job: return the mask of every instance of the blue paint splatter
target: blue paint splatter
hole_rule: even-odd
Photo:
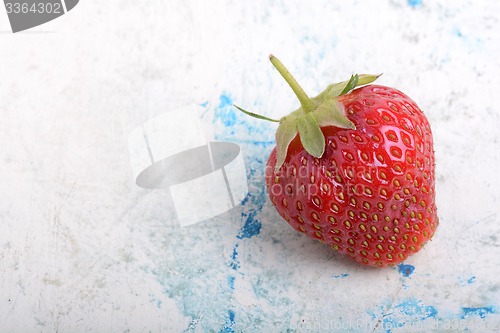
[[[238,245],[237,243],[233,249],[233,252],[231,258],[234,261],[236,261],[238,256],[237,247],[238,249]]]
[[[223,333],[234,333],[233,325],[235,324],[235,315],[234,311],[230,310],[228,310],[228,319],[224,325],[220,332]]]
[[[264,121],[259,121],[241,113],[234,107],[231,95],[227,93],[221,93],[219,97],[219,103],[215,106],[213,124],[222,125],[221,130],[217,131],[216,136],[218,141],[229,141],[238,143],[242,143],[246,142],[252,144],[259,142],[261,142],[265,145],[274,144],[274,140],[276,128],[276,124]]]
[[[334,278],[343,278],[349,276],[349,274],[347,273],[341,273],[343,274],[335,275]]]
[[[460,285],[461,286],[465,286],[470,285],[476,282],[476,277],[474,276],[470,276],[470,277],[466,279],[461,277],[458,277],[458,282]]]
[[[389,304],[381,304],[378,311],[368,311],[368,313],[372,319],[382,318],[382,327],[385,331],[390,333],[394,329],[404,327],[411,323],[421,322],[430,319],[436,318],[438,313],[437,309],[433,306],[423,304],[423,302],[414,298],[409,298],[393,305],[391,305],[392,301],[388,299]]]
[[[421,6],[423,1],[421,0],[407,0],[407,2],[409,6],[414,8],[420,6]]]
[[[414,316],[421,320],[424,320],[432,317],[436,317],[437,313],[437,309],[433,306],[426,306],[422,304],[423,302],[414,298],[409,299],[405,300],[399,304],[394,307],[398,308],[402,314],[409,316]]]
[[[410,277],[414,271],[415,269],[415,267],[411,265],[405,264],[399,264],[398,266],[398,270],[400,274],[402,274],[403,277]]]
[[[201,102],[200,106],[205,107],[209,106],[208,105],[208,101],[206,101],[202,103]]]
[[[237,119],[236,114],[232,106],[233,104],[231,97],[226,94],[222,94],[219,98],[219,102],[218,109],[216,112],[216,119],[218,119],[222,122],[224,126],[228,127],[235,126]]]
[[[222,94],[219,99],[220,101],[219,108],[224,108],[228,106],[232,106],[233,103],[231,98],[228,95]]]
[[[245,223],[244,225],[240,231],[240,234],[236,237],[239,239],[250,238],[259,234],[262,226],[261,222],[256,218],[256,215],[261,212],[261,207],[260,207],[256,210],[254,210],[248,213],[246,217]]]
[[[388,315],[384,315],[383,320],[383,327],[389,329],[385,332],[391,332],[390,328],[404,327],[408,323],[419,321],[423,321],[429,318],[435,318],[437,314],[436,308],[432,306],[426,306],[421,303],[423,302],[412,298],[404,301],[394,307],[395,309],[399,310],[399,315],[394,315],[394,313]]]
[[[464,319],[471,316],[478,316],[481,318],[485,318],[487,314],[492,314],[495,312],[495,308],[492,306],[486,306],[484,307],[463,307],[462,309],[462,313],[461,318]]]

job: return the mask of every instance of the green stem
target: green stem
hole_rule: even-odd
[[[316,109],[316,105],[313,102],[304,91],[292,75],[281,62],[279,59],[272,55],[270,55],[269,58],[274,67],[277,69],[280,74],[285,80],[289,85],[299,100],[301,105],[303,109],[306,114]]]

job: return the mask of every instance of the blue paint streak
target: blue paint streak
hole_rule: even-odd
[[[249,207],[242,214],[242,218],[246,220],[237,237],[239,239],[251,238],[260,234],[262,224],[259,220],[258,217],[261,212],[266,200],[265,184],[259,180],[259,183],[255,182],[255,178],[260,178],[263,172],[265,164],[261,161],[255,160],[259,163],[252,163],[249,172],[249,181],[253,182],[254,186],[262,187],[254,193],[250,193],[242,202],[242,204],[245,208]]]
[[[223,333],[234,333],[233,325],[235,324],[235,315],[234,311],[230,310],[228,310],[228,319],[223,327],[220,332]]]
[[[467,281],[468,284],[473,284],[475,282],[476,278],[477,277],[474,276],[470,277]]]
[[[349,274],[347,273],[343,273],[339,275],[335,275],[334,278],[343,278],[349,276]]]
[[[402,274],[403,277],[410,277],[413,273],[415,269],[415,267],[411,265],[403,264],[399,264],[398,266],[398,270],[400,274]]]
[[[208,105],[208,101],[206,101],[202,103],[201,102],[200,106],[205,107]]]
[[[421,6],[423,1],[421,0],[407,0],[407,2],[409,6],[414,8],[420,6]]]
[[[259,216],[266,201],[266,194],[263,173],[265,163],[262,159],[267,158],[267,152],[270,146],[275,144],[274,140],[269,140],[269,130],[276,131],[273,127],[259,123],[255,126],[250,122],[247,121],[247,117],[239,113],[233,106],[233,101],[229,94],[223,92],[219,97],[219,102],[216,107],[213,121],[220,129],[215,136],[215,140],[220,141],[229,141],[241,144],[242,149],[248,149],[252,152],[252,156],[245,156],[245,163],[249,168],[247,176],[249,181],[258,190],[250,192],[242,202],[241,209],[241,221],[242,225],[236,237],[234,245],[228,263],[230,269],[227,275],[227,290],[229,294],[234,293],[235,285],[235,280],[240,269],[240,263],[238,250],[240,242],[247,238],[249,239],[260,234],[262,225]],[[219,332],[234,332],[235,318],[235,309],[227,309],[227,319]],[[243,135],[238,135],[238,133],[243,133]]]
[[[492,306],[486,306],[484,307],[463,307],[462,310],[462,314],[461,318],[464,319],[471,316],[478,316],[481,318],[485,318],[487,314],[491,314],[495,313],[495,308]]]
[[[275,140],[271,141],[264,141],[251,140],[239,139],[235,137],[233,138],[231,138],[231,142],[245,144],[249,144],[249,143],[255,146],[260,146],[267,147],[271,145],[275,145],[276,144]]]
[[[229,266],[234,270],[238,270],[240,266],[240,264],[238,258],[238,253],[237,249],[239,245],[240,244],[236,243],[233,248],[233,251],[231,256],[231,260]]]
[[[228,277],[228,281],[229,287],[233,290],[234,290],[235,278],[236,277],[231,275],[229,276]]]

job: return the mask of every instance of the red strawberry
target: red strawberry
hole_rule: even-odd
[[[278,59],[270,56],[271,62],[290,85],[301,102],[301,108],[282,118],[276,134],[277,145],[269,157],[266,173],[266,185],[271,201],[281,216],[294,228],[363,264],[380,267],[397,264],[419,250],[433,235],[438,223],[435,201],[435,170],[432,133],[427,119],[414,101],[396,89],[375,85],[365,85],[374,81],[379,76],[369,75],[355,75],[348,81],[330,85],[324,92],[313,98],[309,98]],[[238,107],[242,111],[253,116],[273,121],[278,121],[245,111]]]

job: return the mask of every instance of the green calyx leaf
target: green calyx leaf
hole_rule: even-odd
[[[358,82],[359,78],[358,74],[354,74],[356,75],[352,75],[350,79],[340,94],[341,95],[345,94],[353,90],[356,86]]]
[[[368,84],[376,80],[381,75],[356,74],[351,76],[349,80],[338,83],[330,84],[325,90],[315,97],[309,98],[294,78],[281,62],[275,57],[271,55],[270,60],[273,65],[293,90],[300,102],[301,106],[300,108],[279,120],[270,118],[245,110],[238,106],[234,105],[237,109],[246,114],[256,118],[273,122],[280,122],[276,134],[276,139],[277,159],[275,169],[275,173],[279,170],[286,160],[289,145],[298,134],[303,147],[311,155],[320,159],[323,155],[325,150],[325,138],[320,127],[331,126],[347,129],[355,129],[355,125],[347,117],[343,105],[337,98],[342,95],[348,94],[357,87]]]
[[[250,116],[258,119],[265,120],[273,122],[280,122],[280,120],[277,120],[260,115],[249,111],[245,110],[242,108],[234,104],[232,105],[237,108],[240,111]]]
[[[355,129],[355,125],[349,120],[345,114],[345,112],[343,104],[339,102],[337,98],[330,98],[323,101],[313,113],[314,116],[318,123],[320,127],[331,126],[335,126],[340,128],[351,129]]]
[[[275,168],[275,172],[277,172],[284,162],[286,158],[289,146],[292,140],[294,139],[298,132],[298,118],[292,114],[288,116],[283,118],[282,118],[279,126],[276,132],[276,140],[277,160]]]
[[[351,92],[354,88],[369,84],[373,82],[382,75],[380,74],[376,75],[366,74],[355,74],[358,78],[354,86],[348,90],[345,89],[351,81],[354,80],[354,76],[351,76],[350,80],[345,81],[337,83],[330,84],[325,90],[315,97],[312,98],[313,102],[320,103],[326,99],[340,96]]]
[[[310,154],[315,157],[319,158],[323,155],[325,148],[325,139],[320,127],[313,113],[308,113],[303,116],[297,118],[297,126],[300,137],[301,142],[305,150]]]

